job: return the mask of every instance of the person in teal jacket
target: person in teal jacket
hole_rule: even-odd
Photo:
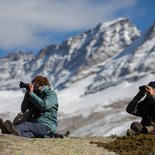
[[[42,76],[36,76],[32,81],[32,83],[28,84],[28,88],[26,93],[25,94],[23,101],[21,105],[21,110],[24,114],[27,110],[31,110],[31,114],[29,118],[25,121],[19,124],[14,125],[11,121],[7,120],[4,123],[5,128],[12,134],[20,136],[29,137],[31,138],[36,137],[52,137],[56,133],[57,127],[57,121],[58,101],[56,92],[51,89],[50,86],[49,82],[47,78]]]

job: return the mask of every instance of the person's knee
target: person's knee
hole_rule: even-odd
[[[141,132],[143,127],[143,125],[141,123],[137,122],[133,122],[130,127],[133,131],[137,132]]]
[[[24,132],[28,131],[27,132],[29,131],[28,124],[27,126],[26,122],[23,122],[15,126],[20,132],[24,131]]]

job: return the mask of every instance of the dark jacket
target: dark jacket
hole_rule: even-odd
[[[128,105],[126,109],[127,112],[133,115],[137,116],[142,117],[141,123],[143,123],[141,124],[145,126],[149,126],[151,125],[155,126],[155,97],[154,95],[150,95],[145,97],[144,100],[140,101],[141,99],[144,95],[140,90],[138,93]]]
[[[51,132],[56,133],[57,125],[57,120],[58,102],[56,93],[47,86],[44,86],[41,90],[39,94],[37,96],[34,92],[30,93],[27,92],[25,95],[24,99],[21,106],[21,111],[24,112],[28,109],[29,109],[33,108],[33,112],[32,116],[29,120],[29,121],[37,123],[42,123],[49,127],[51,130]]]

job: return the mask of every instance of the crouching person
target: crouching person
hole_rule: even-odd
[[[21,110],[24,114],[27,110],[29,110],[30,116],[24,121],[18,122],[18,118],[13,124],[11,121],[7,120],[3,123],[1,119],[1,128],[3,128],[3,131],[7,131],[9,133],[19,136],[27,137],[32,138],[37,137],[41,138],[46,137],[52,137],[56,134],[57,126],[57,120],[58,102],[56,93],[50,88],[50,86],[49,82],[47,78],[42,76],[36,76],[32,81],[32,83],[28,84],[26,85],[28,86],[24,86],[27,90],[24,97],[23,101],[21,105]]]
[[[126,109],[127,112],[133,115],[141,117],[141,122],[133,122],[127,132],[127,136],[130,136],[138,134],[149,134],[147,133],[155,134],[155,82],[151,82],[146,86],[141,86],[139,87],[139,91],[135,97],[133,99],[128,105]],[[145,97],[142,101],[141,99],[145,96]]]

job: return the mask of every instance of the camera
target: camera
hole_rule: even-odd
[[[146,87],[148,86],[145,85],[143,85],[139,87],[139,90],[144,91],[146,91]]]
[[[27,90],[31,89],[29,87],[29,84],[28,83],[20,82],[19,86],[21,87],[19,88],[26,88]]]

